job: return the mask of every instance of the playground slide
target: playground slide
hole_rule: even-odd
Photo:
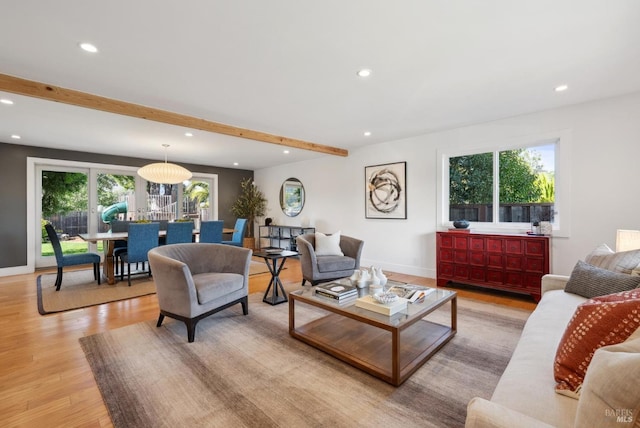
[[[120,202],[110,206],[103,210],[101,217],[103,222],[110,224],[113,220],[117,219],[118,214],[123,213],[127,214],[127,202]]]

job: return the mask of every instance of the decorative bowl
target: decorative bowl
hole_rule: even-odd
[[[380,303],[386,304],[395,302],[398,298],[398,297],[395,293],[387,292],[380,292],[382,293],[377,293],[373,295],[373,298]]]
[[[468,221],[463,219],[464,220],[457,220],[453,221],[453,225],[455,228],[464,229],[468,228],[470,223]]]

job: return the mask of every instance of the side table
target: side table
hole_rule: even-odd
[[[281,303],[288,302],[288,299],[282,283],[279,278],[279,275],[285,263],[287,258],[291,257],[298,256],[299,252],[283,250],[283,251],[276,253],[272,252],[260,251],[254,252],[253,255],[264,259],[267,266],[272,276],[263,298],[263,301],[272,305],[276,305]]]

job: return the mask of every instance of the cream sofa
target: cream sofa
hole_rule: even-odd
[[[610,389],[604,394],[595,393],[585,394],[587,383],[592,371],[594,380],[591,384],[595,385],[596,376],[600,376],[599,382],[606,384],[617,381],[608,378],[608,373],[600,374],[605,364],[616,367],[615,374],[620,376],[618,390],[630,387],[632,392],[637,387],[640,374],[636,368],[640,366],[640,335],[638,331],[633,336],[633,354],[616,354],[633,357],[633,370],[621,369],[607,361],[596,370],[592,370],[597,361],[595,356],[588,369],[580,399],[576,400],[556,393],[553,366],[558,345],[576,308],[588,299],[563,291],[569,276],[547,275],[542,278],[542,298],[525,325],[521,337],[509,363],[497,385],[490,401],[476,397],[469,402],[465,427],[569,427],[636,426],[628,420],[630,413],[636,423],[640,422],[637,392],[630,404],[606,411],[607,403],[598,402],[594,404],[594,396],[605,395],[604,400],[617,393]],[[623,346],[623,351],[627,353],[628,343],[602,348],[595,353],[606,357],[604,349]],[[627,423],[620,423],[619,416],[627,418]],[[623,388],[619,387],[620,383],[625,384]]]

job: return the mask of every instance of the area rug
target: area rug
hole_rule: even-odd
[[[99,286],[93,278],[93,270],[80,270],[64,272],[62,286],[59,291],[55,292],[55,284],[56,274],[44,274],[37,277],[37,292],[38,312],[43,315],[83,308],[102,304],[110,302],[129,299],[156,293],[154,281],[146,276],[136,278],[132,277],[132,286],[129,287],[127,281],[119,281],[112,285],[107,284],[105,279]],[[268,268],[263,261],[253,260],[250,263],[250,270],[249,275],[255,275],[269,272]]]
[[[37,292],[38,312],[43,315],[77,309],[116,301],[129,299],[156,293],[155,283],[145,275],[137,278],[132,278],[132,284],[129,288],[127,281],[119,281],[112,285],[107,284],[104,279],[99,286],[93,276],[93,269],[64,272],[61,289],[55,292],[56,273],[39,275],[37,279]]]
[[[475,396],[489,398],[512,353],[529,312],[459,299],[458,310],[458,334],[400,387],[394,387],[288,336],[288,305],[271,306],[261,302],[261,293],[250,294],[249,315],[243,316],[239,304],[199,322],[195,342],[188,344],[184,324],[169,320],[159,329],[150,321],[82,338],[81,343],[115,427],[424,427],[463,427],[467,403]],[[310,308],[302,310],[296,309],[296,320],[317,316],[317,309]],[[448,312],[433,314],[444,322],[448,319]]]

